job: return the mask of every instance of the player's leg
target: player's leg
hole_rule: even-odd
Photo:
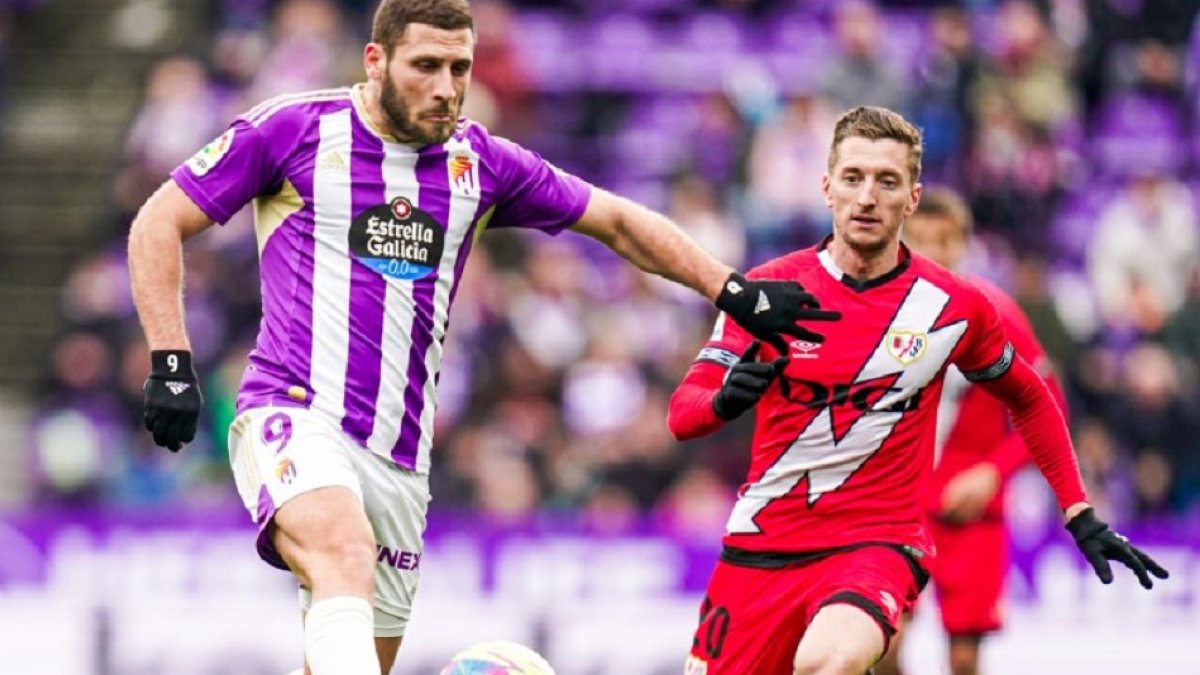
[[[374,453],[361,452],[352,457],[363,487],[363,501],[367,516],[373,530],[376,549],[374,564],[374,636],[382,672],[390,672],[409,621],[418,583],[424,549],[423,538],[430,495],[427,475],[408,470]]]
[[[873,616],[859,606],[842,602],[838,602],[822,607],[809,624],[795,655],[793,668],[796,675],[863,675],[879,660],[887,646],[888,639]]]
[[[978,675],[979,649],[982,639],[981,635],[975,634],[973,635],[954,635],[949,638],[949,662],[952,675]]]
[[[896,634],[892,637],[886,652],[881,660],[872,669],[872,675],[903,675],[900,664],[900,656],[907,626],[911,619],[911,614],[907,613],[902,615],[898,622]]]
[[[973,675],[978,672],[981,637],[1002,627],[1002,598],[1008,563],[1007,536],[1003,522],[982,521],[962,525],[932,523],[930,529],[939,552],[934,574],[942,624],[949,638],[948,658],[952,675]]]
[[[309,410],[290,408],[262,408],[248,411],[239,416],[230,429],[230,459],[240,496],[260,528],[259,555],[271,565],[292,571],[303,586],[311,590],[313,602],[305,610],[305,656],[312,674],[377,675],[380,671],[372,636],[374,538],[362,504],[360,483],[347,457],[344,435]]]
[[[793,667],[795,675],[864,675],[886,653],[902,614],[910,609],[926,580],[926,574],[916,561],[896,548],[882,545],[871,545],[833,555],[815,565],[809,582],[816,606],[794,656]]]
[[[279,507],[269,528],[272,545],[303,586],[311,592],[312,602],[305,616],[305,657],[313,675],[337,674],[370,675],[380,672],[373,639],[373,568],[375,553],[374,537],[358,496],[348,488],[331,485],[297,495]]]

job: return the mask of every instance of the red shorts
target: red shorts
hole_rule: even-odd
[[[932,574],[944,628],[950,636],[980,635],[1002,628],[1002,597],[1009,561],[1009,549],[1005,524],[1001,521],[984,521],[961,525],[946,524],[930,519],[929,528],[937,549],[937,558],[932,567]]]
[[[898,616],[909,609],[924,585],[925,573],[915,560],[896,548],[884,545],[868,545],[812,560],[768,568],[718,562],[708,586],[685,672],[689,675],[792,675],[794,656],[802,636],[817,611],[827,604],[846,603],[862,608],[878,622],[884,634],[885,646],[894,632]]]

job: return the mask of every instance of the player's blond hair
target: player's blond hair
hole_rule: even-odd
[[[914,184],[920,180],[923,143],[921,131],[899,114],[887,108],[868,106],[859,106],[844,113],[836,122],[828,160],[828,169],[832,171],[838,160],[838,149],[842,141],[850,137],[860,137],[870,140],[892,139],[909,146],[908,165],[909,174]]]
[[[414,23],[426,24],[445,30],[474,29],[473,20],[467,0],[381,0],[373,19],[371,41],[382,45],[386,53],[390,55],[394,47],[399,44],[408,25]]]
[[[962,235],[967,236],[973,229],[973,218],[971,210],[963,198],[953,190],[943,187],[932,186],[924,189],[914,215],[949,219],[958,229]]]

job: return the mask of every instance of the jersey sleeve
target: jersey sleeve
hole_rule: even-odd
[[[1012,344],[1017,355],[1029,363],[1046,384],[1055,402],[1066,417],[1066,401],[1047,356],[1025,314],[1014,300],[1000,289],[981,284],[981,288],[999,312],[1007,338]],[[998,469],[1005,480],[1027,463],[1030,458],[1027,447],[1016,430],[1011,430],[989,455],[989,460]]]
[[[489,228],[516,227],[541,230],[555,235],[578,221],[586,209],[592,189],[589,183],[554,166],[536,154],[504,138],[489,137],[499,183],[496,207],[488,226]]]
[[[668,427],[678,440],[686,440],[706,435],[720,428],[725,422],[713,412],[712,401],[723,382],[726,374],[733,365],[737,363],[754,338],[722,312],[717,317],[712,334],[685,375],[683,380],[672,395],[668,411]]]
[[[1002,317],[994,305],[979,288],[965,282],[960,293],[965,306],[968,324],[962,346],[953,360],[966,379],[974,384],[997,379],[1006,373],[1012,366],[1016,353],[1014,346],[1009,342]]]
[[[202,211],[215,222],[223,224],[256,196],[271,192],[280,184],[280,165],[272,153],[264,131],[239,117],[219,137],[205,146],[171,173],[171,177]]]

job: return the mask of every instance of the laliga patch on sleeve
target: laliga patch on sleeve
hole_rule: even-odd
[[[230,128],[213,141],[203,147],[195,154],[187,160],[186,165],[196,177],[201,177],[207,174],[228,153],[234,138],[234,129]]]
[[[732,367],[740,360],[740,356],[728,350],[715,347],[704,347],[700,352],[696,360],[716,363],[728,367]]]

